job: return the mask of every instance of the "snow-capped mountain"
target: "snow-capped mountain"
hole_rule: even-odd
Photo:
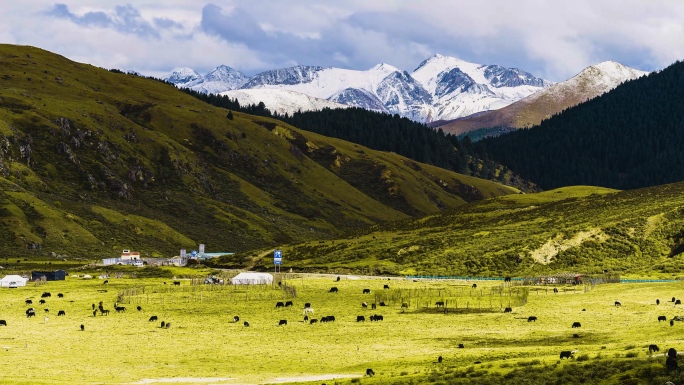
[[[225,65],[220,65],[212,70],[204,76],[189,68],[181,68],[162,78],[180,87],[185,87],[190,88],[196,91],[207,93],[218,93],[238,88],[250,79],[239,71]]]
[[[202,76],[194,70],[190,68],[185,67],[180,69],[179,69],[172,72],[168,75],[163,77],[162,79],[174,84],[178,86],[182,86],[188,83],[193,82],[202,78]]]
[[[433,98],[419,83],[406,72],[394,71],[384,78],[376,89],[376,93],[389,112],[399,114],[413,120],[425,122],[432,120],[432,104]]]
[[[248,81],[249,77],[238,71],[226,65],[220,65],[201,78],[192,82],[186,84],[187,87],[200,92],[209,93],[218,93],[238,88]]]
[[[242,89],[223,92],[220,95],[225,95],[232,99],[237,99],[242,104],[258,104],[262,101],[268,109],[281,115],[287,114],[291,115],[296,112],[301,111],[303,112],[328,108],[334,109],[341,108],[348,108],[348,105],[342,104],[327,100],[313,97],[299,92],[281,89]]]
[[[270,88],[269,86],[281,85],[286,86],[313,82],[317,72],[323,70],[323,67],[309,66],[297,66],[289,68],[272,70],[260,73],[249,79],[241,88],[247,89],[262,88]]]
[[[390,73],[399,71],[397,68],[384,64],[365,71],[351,70],[329,67],[319,67],[299,66],[263,72],[256,75],[241,87],[242,89],[253,88],[287,89],[303,93],[318,98],[327,99],[343,90],[350,88],[367,90],[374,93],[377,87]]]
[[[557,100],[562,99],[579,96],[585,98],[577,102],[582,102],[600,95],[613,89],[622,83],[648,74],[648,72],[634,69],[613,61],[606,61],[588,67],[583,70],[577,75],[566,81],[555,84],[545,90],[535,93],[528,98],[528,101],[533,101],[550,96]]]
[[[622,83],[642,76],[648,73],[628,67],[613,61],[606,61],[586,68],[574,77],[565,81],[551,85],[506,107],[446,123],[440,126],[444,131],[459,134],[479,129],[498,126],[518,128],[536,125],[545,119],[568,108],[601,95],[613,89]]]
[[[431,111],[431,96],[407,73],[387,64],[383,63],[365,71],[352,70],[329,67],[309,67],[301,66],[264,72],[256,75],[248,82],[243,85],[241,89],[255,88],[266,89],[285,89],[348,105],[382,112],[397,113],[415,120],[424,121],[430,119]]]
[[[483,65],[467,62],[456,58],[444,56],[438,54],[422,62],[411,75],[433,96],[433,106],[435,110],[432,120],[448,120],[466,116],[485,111],[498,109],[506,106],[552,84],[552,83],[515,68],[509,69],[496,65]]]
[[[389,112],[383,103],[378,97],[378,96],[371,92],[360,88],[347,88],[336,93],[327,99],[336,102],[350,106],[362,108],[374,111],[387,113]]]
[[[221,66],[202,78],[189,81],[182,85],[203,92],[219,93],[235,89],[264,89],[287,90],[338,103],[378,111],[398,114],[420,122],[452,119],[506,106],[547,86],[551,83],[518,69],[510,69],[495,65],[481,65],[442,55],[436,55],[422,63],[412,74],[385,63],[381,63],[366,71],[314,66],[299,66],[262,72],[248,79],[242,74],[225,66]],[[289,95],[299,101],[303,101],[299,95],[279,93],[276,99],[289,106],[294,105],[295,100],[286,102],[283,98]],[[249,103],[251,95],[238,94],[246,100],[237,99],[242,103]],[[192,76],[184,73],[169,78],[187,79]],[[212,77],[212,73],[223,71],[216,81]]]

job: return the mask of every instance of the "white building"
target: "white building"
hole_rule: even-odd
[[[13,288],[22,286],[26,286],[27,279],[22,277],[18,275],[8,275],[6,276],[0,280],[0,287],[4,287]]]
[[[234,277],[233,277],[231,281],[233,285],[246,285],[269,284],[273,284],[273,277],[270,273],[247,272],[243,272]]]
[[[118,258],[110,258],[102,259],[102,266],[119,265],[130,265],[141,266],[142,260],[139,252],[132,252],[128,249],[124,249],[120,257]]]
[[[123,261],[131,261],[140,260],[140,253],[138,252],[132,252],[129,250],[125,249],[124,251],[123,249],[120,259]]]

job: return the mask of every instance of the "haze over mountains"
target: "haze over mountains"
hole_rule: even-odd
[[[238,71],[226,66],[219,66],[203,77],[194,71],[186,68],[174,72],[163,78],[181,87],[187,87],[200,92],[221,93],[234,98],[246,95],[232,90],[259,89],[294,91],[316,98],[381,112],[396,114],[424,123],[440,120],[448,120],[503,107],[548,86],[553,83],[518,69],[510,69],[495,65],[482,65],[436,54],[422,63],[411,73],[383,63],[364,71],[314,66],[299,66],[262,72],[250,78]],[[266,107],[276,110],[287,110],[281,103]],[[297,106],[297,102],[282,102],[286,105]],[[289,109],[289,114],[306,108]],[[281,92],[278,99],[285,100]],[[289,93],[292,98],[302,98]],[[328,106],[323,103],[313,103],[322,106]]]

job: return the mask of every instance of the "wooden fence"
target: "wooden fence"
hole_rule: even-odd
[[[204,284],[204,277],[201,284],[190,280],[191,284],[181,285],[161,285],[132,287],[121,290],[117,294],[117,303],[138,305],[145,304],[166,304],[199,302],[200,303],[208,302],[235,303],[243,301],[278,300],[283,300],[296,297],[296,288],[291,285],[256,285]]]
[[[507,307],[517,307],[526,305],[529,292],[529,288],[522,287],[506,288],[502,286],[483,288],[432,288],[396,289],[376,291],[375,298],[376,307],[382,303],[388,306],[400,306],[405,309],[414,309],[422,311],[438,311],[446,313],[453,312],[480,312],[502,311]]]

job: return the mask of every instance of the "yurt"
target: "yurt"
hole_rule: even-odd
[[[273,277],[270,273],[247,272],[243,272],[235,276],[231,281],[233,285],[246,285],[269,284],[273,284]]]
[[[15,288],[15,287],[26,286],[27,279],[22,277],[18,275],[8,275],[6,276],[0,280],[0,287]]]

